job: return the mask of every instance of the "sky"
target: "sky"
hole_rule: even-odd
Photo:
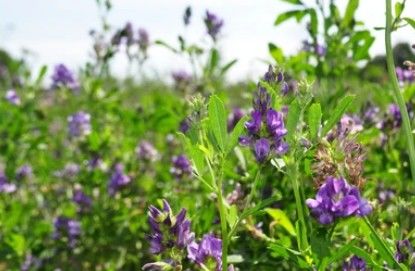
[[[225,60],[238,59],[238,63],[229,73],[230,80],[242,80],[246,78],[254,78],[262,74],[266,68],[263,60],[270,60],[267,45],[270,41],[283,48],[285,53],[294,53],[301,48],[301,43],[307,36],[303,26],[291,21],[278,27],[272,26],[277,14],[290,9],[290,5],[278,0],[130,0],[112,0],[113,6],[108,18],[110,23],[114,28],[121,27],[129,20],[135,28],[142,27],[147,29],[152,40],[161,39],[176,45],[177,34],[185,33],[186,38],[200,42],[207,42],[203,38],[204,30],[202,19],[207,8],[225,19],[222,39],[219,45],[224,54]],[[88,34],[89,30],[100,27],[100,19],[95,0],[0,0],[0,47],[5,48],[16,56],[21,56],[24,48],[33,53],[30,62],[35,69],[44,64],[51,66],[63,62],[73,69],[77,69],[90,59],[92,41]],[[178,69],[189,69],[187,62],[161,47],[154,47],[149,51],[150,58],[145,67],[146,74],[151,75],[165,76]],[[384,24],[384,10],[385,4],[383,0],[361,0],[356,18],[365,22],[366,26],[370,29]],[[415,30],[407,27],[394,34],[394,41],[415,41]],[[376,40],[371,50],[372,55],[384,52],[383,31],[373,31]],[[126,58],[117,58],[113,65],[114,72],[122,77],[128,71]],[[184,29],[182,22],[183,11],[187,5],[192,6],[193,11],[192,26],[188,29]],[[410,10],[415,10],[415,1],[407,1],[406,14]],[[338,5],[344,10],[347,0],[337,0]],[[314,1],[304,0],[307,4]]]

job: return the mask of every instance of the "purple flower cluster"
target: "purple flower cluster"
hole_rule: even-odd
[[[64,64],[60,64],[56,66],[55,67],[52,77],[52,81],[53,81],[52,85],[52,89],[55,89],[61,87],[65,87],[72,90],[79,90],[79,84],[74,75],[72,71],[70,71]]]
[[[109,180],[108,187],[108,191],[109,195],[113,196],[120,190],[125,187],[131,182],[131,178],[128,175],[124,174],[124,169],[123,165],[119,163],[115,165],[114,170]]]
[[[239,137],[239,141],[241,145],[251,147],[258,163],[262,163],[267,161],[272,154],[282,155],[288,151],[288,144],[284,142],[284,137],[287,132],[285,127],[283,114],[271,108],[271,98],[267,91],[264,88],[260,87],[254,98],[253,105],[254,109],[251,113],[251,119],[246,122],[245,125],[248,135]]]
[[[349,261],[343,263],[342,270],[345,271],[364,271],[368,270],[366,262],[361,258],[355,255],[351,257]]]
[[[394,256],[397,262],[401,263],[405,263],[406,265],[410,267],[410,270],[415,270],[415,251],[413,246],[409,240],[407,239],[403,239],[405,240],[401,240],[397,241],[396,246],[396,251]]]
[[[413,83],[415,80],[415,74],[413,70],[404,69],[400,67],[396,67],[396,74],[400,83],[402,84],[409,83]]]
[[[173,176],[178,179],[183,179],[183,178],[191,175],[192,171],[192,167],[191,163],[188,158],[185,155],[181,154],[183,155],[174,156],[172,159],[172,165],[170,169],[170,171]]]
[[[66,239],[70,247],[74,247],[79,238],[81,234],[81,226],[80,222],[69,218],[64,216],[58,216],[54,221],[54,229],[53,238],[56,239]]]
[[[80,189],[79,188],[74,190],[72,201],[73,200],[78,206],[78,212],[83,213],[89,211],[92,205],[92,199],[88,196]]]
[[[342,139],[346,138],[349,134],[352,135],[357,133],[363,130],[363,122],[359,117],[355,115],[351,116],[347,115],[344,115],[340,120],[338,124],[337,125],[336,130],[331,132],[327,135],[328,140],[332,140],[336,138]]]
[[[146,162],[152,162],[156,161],[159,157],[159,153],[151,143],[145,140],[144,140],[140,142],[136,149],[136,153],[138,158],[139,159]]]
[[[177,215],[174,215],[170,206],[166,200],[163,200],[163,207],[161,210],[152,205],[149,208],[148,217],[151,233],[149,236],[150,248],[150,252],[153,254],[160,254],[167,250],[176,249],[183,250],[194,240],[194,233],[191,232],[190,227],[191,223],[186,217],[186,209],[183,208]]]
[[[14,89],[9,89],[11,90],[6,91],[5,98],[8,102],[14,105],[20,105],[21,103],[20,97],[19,97],[17,93]]]
[[[207,10],[206,13],[204,20],[207,30],[208,35],[215,41],[216,41],[221,29],[222,29],[224,23],[223,19],[219,18],[216,14],[212,13],[211,12]]]
[[[186,7],[183,17],[183,22],[185,26],[188,26],[190,23],[191,18],[192,14],[192,10],[190,6],[189,6],[187,7]]]
[[[68,127],[69,135],[72,137],[82,137],[90,134],[92,129],[91,130],[91,126],[90,122],[91,118],[90,114],[81,111],[78,112],[68,117]]]
[[[9,183],[7,178],[5,174],[4,173],[0,171],[0,193],[11,193],[15,192],[17,188],[15,184]]]
[[[194,240],[188,247],[188,258],[192,261],[199,265],[205,265],[207,270],[211,270],[222,271],[222,240],[217,238],[211,234],[206,234],[202,239],[198,245]]]
[[[347,183],[346,179],[340,178],[328,177],[323,185],[320,187],[315,199],[307,199],[306,203],[310,210],[312,215],[322,224],[332,224],[336,218],[348,217],[354,215],[361,216],[367,216],[372,210],[372,208],[368,202],[368,201],[361,197],[358,188]]]

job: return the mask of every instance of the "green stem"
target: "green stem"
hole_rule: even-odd
[[[248,194],[247,200],[245,204],[244,210],[246,210],[248,209],[256,190],[259,182],[261,169],[262,169],[262,165],[260,165],[258,169],[254,178],[253,184],[249,196]],[[240,223],[245,217],[246,216],[241,215],[235,223],[231,228],[229,233],[228,236],[228,240],[232,240],[232,238],[237,228]]]
[[[227,264],[228,244],[228,236],[227,229],[228,231],[227,224],[226,211],[223,197],[222,186],[222,180],[221,176],[218,180],[218,203],[219,207],[222,237],[222,270],[225,271],[227,270]]]
[[[391,80],[393,92],[401,113],[404,132],[406,136],[409,154],[410,162],[411,173],[413,182],[415,183],[415,148],[410,121],[405,102],[401,93],[396,74],[395,65],[393,57],[392,45],[391,41],[392,25],[392,13],[391,0],[386,0],[386,21],[385,40],[387,63],[387,67],[389,75],[389,79]]]
[[[299,183],[298,180],[298,165],[296,161],[292,164],[287,167],[287,172],[292,184],[295,199],[296,203],[297,215],[298,217],[300,230],[298,238],[298,245],[301,251],[306,251],[309,246],[308,242],[307,227],[305,216],[306,213],[304,204],[301,196]]]
[[[253,184],[250,192],[247,198],[247,200],[245,204],[245,209],[249,208],[250,202],[251,204],[252,199],[255,195],[260,178],[259,178],[262,167],[262,165],[259,165],[259,167],[254,178]]]

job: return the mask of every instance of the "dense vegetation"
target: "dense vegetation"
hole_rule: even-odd
[[[102,16],[102,28],[91,31],[94,57],[76,72],[61,64],[34,71],[24,59],[16,59],[3,50],[0,54],[0,186],[0,270],[353,270],[415,270],[415,208],[415,152],[413,135],[415,100],[414,45],[401,44],[391,47],[391,34],[403,27],[415,28],[415,21],[405,16],[405,2],[387,0],[385,25],[375,30],[369,29],[354,17],[360,1],[350,0],[345,10],[339,10],[334,1],[308,6],[297,0],[285,0],[293,5],[292,9],[277,16],[275,25],[281,27],[289,19],[307,23],[308,40],[303,41],[303,49],[294,55],[287,55],[276,42],[269,42],[270,64],[264,66],[264,76],[256,80],[230,84],[226,75],[238,60],[224,61],[220,50],[221,32],[226,25],[219,15],[206,10],[203,20],[193,17],[191,7],[186,8],[182,19],[186,28],[202,22],[206,28],[204,43],[190,43],[180,34],[176,45],[153,39],[147,31],[127,23],[119,29],[110,25],[106,17],[111,10],[110,1],[96,0]],[[149,79],[144,73],[146,62],[154,46],[160,46],[188,60],[192,71],[174,70],[170,81]],[[116,78],[112,72],[112,61],[119,56],[127,56],[132,73],[125,79]],[[371,57],[369,51],[374,41],[372,31],[385,31],[385,56]]]

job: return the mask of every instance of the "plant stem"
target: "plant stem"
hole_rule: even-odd
[[[262,165],[259,165],[259,167],[254,178],[253,184],[250,192],[247,198],[247,200],[245,204],[245,209],[249,208],[250,202],[251,204],[252,199],[254,196],[255,195],[258,184],[260,178],[259,178],[262,167]]]
[[[223,161],[223,157],[221,157],[219,172],[218,176],[217,177],[217,187],[218,205],[220,217],[221,230],[222,238],[222,269],[223,271],[227,271],[228,267],[227,259],[228,251],[228,234],[227,217],[227,213],[223,195]]]
[[[298,245],[301,251],[306,251],[309,246],[307,236],[307,226],[305,218],[305,213],[306,213],[303,201],[301,196],[300,189],[298,181],[298,166],[297,162],[293,162],[293,164],[287,166],[287,174],[291,181],[294,193],[296,204],[298,220],[299,220],[299,226],[300,230],[298,238]]]
[[[398,104],[402,118],[402,121],[405,135],[406,135],[408,149],[409,153],[411,173],[413,182],[415,183],[415,149],[411,126],[410,121],[405,102],[401,93],[396,74],[395,65],[394,61],[391,41],[392,25],[392,13],[391,0],[386,0],[386,18],[385,41],[386,50],[387,66],[388,72],[395,98]]]

